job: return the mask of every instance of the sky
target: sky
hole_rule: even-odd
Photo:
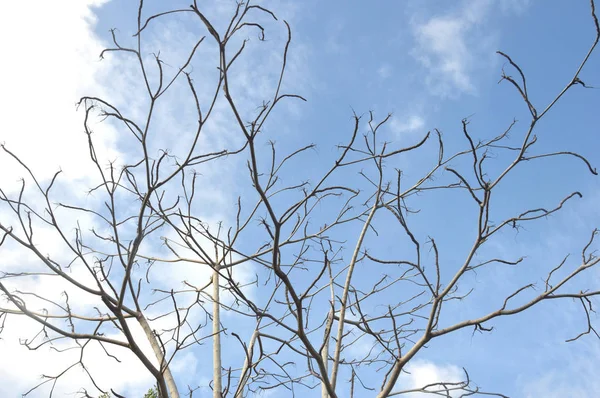
[[[444,134],[447,154],[465,147],[460,120],[469,117],[471,134],[481,140],[497,135],[516,119],[511,142],[518,142],[526,130],[529,112],[515,90],[507,82],[497,83],[507,62],[495,53],[498,49],[510,55],[526,72],[531,99],[543,109],[569,81],[595,37],[588,1],[528,0],[399,1],[290,2],[274,1],[261,2],[290,24],[293,34],[284,91],[301,94],[307,101],[290,101],[280,107],[266,126],[263,141],[275,140],[282,154],[312,142],[318,146],[283,174],[289,183],[312,179],[338,155],[337,146],[351,134],[353,111],[362,116],[361,133],[370,110],[377,120],[393,115],[382,131],[383,139],[399,146],[411,145],[436,127]],[[58,2],[35,1],[3,3],[0,13],[0,33],[3,40],[0,74],[0,143],[21,156],[41,180],[47,182],[59,168],[64,173],[56,188],[58,197],[94,207],[103,201],[85,193],[97,180],[82,128],[82,112],[74,106],[82,95],[104,97],[136,119],[143,117],[147,104],[133,59],[109,53],[100,61],[99,52],[112,44],[109,30],[114,27],[121,43],[132,45],[137,6],[122,0],[74,0]],[[473,333],[470,328],[434,341],[415,358],[398,384],[407,389],[442,380],[461,380],[465,367],[473,380],[486,391],[501,392],[512,397],[595,397],[600,387],[596,372],[600,363],[600,342],[590,335],[569,344],[564,342],[586,329],[585,316],[577,301],[547,302],[521,315],[491,321],[492,333]],[[532,207],[551,207],[574,190],[584,194],[559,213],[518,230],[508,230],[490,242],[482,256],[528,257],[519,267],[493,267],[468,276],[467,286],[476,287],[471,297],[453,306],[448,321],[477,316],[497,307],[513,288],[529,282],[542,283],[543,276],[570,252],[573,269],[593,228],[600,227],[600,181],[574,158],[559,158],[526,163],[500,187],[494,217],[499,220]],[[584,155],[596,168],[600,163],[600,90],[573,87],[538,126],[538,152],[571,151]],[[459,193],[419,196],[409,204],[422,212],[412,218],[418,237],[434,236],[449,270],[464,257],[475,224],[472,204]],[[17,397],[34,386],[42,374],[54,374],[75,355],[48,350],[28,351],[18,340],[35,332],[35,326],[23,318],[10,317],[0,337],[0,397]],[[286,33],[282,23],[269,22],[264,44],[251,32],[246,56],[237,63],[232,84],[244,112],[252,112],[270,94],[277,75]],[[218,164],[197,167],[202,175],[199,212],[208,223],[232,223],[232,202],[249,189],[244,159],[229,159]],[[166,18],[151,27],[145,37],[144,56],[159,52],[172,76],[185,58],[187,49],[204,33],[193,18]],[[184,95],[185,86],[176,84],[159,109],[151,149],[169,148],[175,155],[183,152],[194,124],[193,105]],[[100,381],[132,397],[141,396],[152,384],[152,378],[136,360],[122,353],[123,363],[116,364],[98,350],[88,352],[90,368]],[[209,393],[210,368],[207,345],[181,353],[173,363],[173,372],[180,385],[199,386],[199,397]],[[96,145],[100,158],[120,164],[137,156],[135,142],[113,123],[96,124]],[[222,102],[218,103],[201,144],[208,152],[236,141],[235,124]],[[181,280],[201,284],[210,274],[188,263],[169,268],[164,264],[152,269],[157,287],[181,286]],[[385,258],[407,245],[387,220],[377,220],[379,235],[369,236],[365,245]],[[411,181],[438,155],[433,145],[388,163],[389,169],[400,168]],[[12,272],[36,269],[36,260],[9,243],[0,249],[0,272]],[[205,43],[191,66],[193,78],[208,93],[216,72],[208,60],[214,47]],[[15,193],[24,171],[3,153],[0,157],[0,188]],[[55,386],[55,396],[67,396],[90,386],[79,370],[73,370]],[[206,12],[221,30],[235,3],[226,0],[205,2]],[[41,278],[19,287],[57,298],[67,285]],[[39,226],[40,246],[58,259],[66,259],[56,234]],[[580,77],[587,85],[600,87],[600,55],[595,52]],[[575,291],[600,287],[599,271],[593,269],[569,286]],[[71,300],[76,309],[86,312],[100,303],[86,295],[74,292]],[[86,215],[63,214],[66,230],[79,223],[92,226],[95,221]],[[236,270],[237,279],[249,282],[258,270],[251,265]],[[490,163],[490,173],[497,173],[509,159],[500,155]],[[378,373],[366,369],[366,384],[380,385]],[[339,234],[340,239],[356,239],[357,227],[349,227]],[[352,349],[359,355],[370,348],[369,342],[359,340]],[[163,10],[163,2],[145,1],[147,12]],[[378,273],[364,266],[357,273],[366,280]],[[225,362],[239,362],[239,355],[225,349]],[[49,396],[46,386],[27,395],[33,397]],[[164,250],[151,242],[143,249],[150,253]],[[14,221],[7,214],[0,206],[0,222]],[[247,290],[258,300],[265,300],[258,289]],[[172,1],[172,8],[186,8],[188,2]],[[124,211],[136,207],[123,198]],[[364,389],[357,397],[374,395]],[[237,321],[230,313],[223,322]],[[259,242],[245,241],[249,249]],[[356,177],[342,173],[340,180]],[[316,214],[326,215],[329,207]]]

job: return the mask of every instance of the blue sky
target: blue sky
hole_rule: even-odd
[[[380,120],[390,113],[394,116],[381,132],[381,139],[402,147],[416,142],[434,127],[443,132],[447,154],[466,148],[460,120],[469,116],[471,136],[481,139],[495,137],[517,118],[510,143],[520,143],[529,121],[526,106],[508,83],[498,84],[502,68],[511,69],[495,50],[506,52],[525,70],[532,101],[542,110],[570,80],[595,36],[587,1],[530,0],[396,1],[334,3],[310,0],[301,2],[266,1],[265,5],[291,24],[293,36],[284,90],[302,95],[308,102],[288,102],[278,109],[265,127],[260,150],[268,154],[267,139],[275,140],[282,155],[311,142],[318,146],[284,172],[285,183],[314,180],[339,152],[336,146],[346,141],[351,132],[353,111],[363,116],[360,132],[366,132],[369,110]],[[21,153],[46,180],[60,166],[66,173],[59,194],[95,207],[102,203],[82,193],[93,180],[81,129],[81,116],[72,107],[81,95],[102,95],[135,117],[143,117],[146,104],[131,58],[109,55],[100,63],[96,55],[110,43],[109,28],[118,27],[117,35],[124,44],[131,44],[137,9],[131,2],[112,0],[49,6],[40,1],[33,15],[16,3],[0,16],[0,34],[17,38],[7,43],[7,71],[0,74],[5,92],[0,97],[7,116],[0,124],[0,140]],[[399,385],[411,388],[444,378],[460,379],[462,366],[482,389],[517,397],[594,397],[600,389],[594,370],[599,366],[600,343],[591,335],[567,345],[564,341],[586,329],[585,316],[577,302],[555,300],[513,317],[505,317],[485,324],[494,327],[493,333],[473,333],[471,328],[437,339],[420,352]],[[574,269],[593,228],[600,226],[600,182],[578,159],[557,158],[525,163],[499,186],[492,218],[498,221],[533,207],[552,207],[576,189],[584,196],[570,202],[558,214],[525,226],[520,232],[508,229],[486,245],[480,256],[528,257],[517,267],[493,266],[467,275],[462,286],[476,289],[466,300],[448,305],[445,322],[480,316],[498,307],[513,288],[529,283],[543,284],[543,278],[567,253],[573,253],[568,268]],[[467,253],[476,225],[476,210],[465,192],[450,192],[412,197],[408,205],[422,212],[408,219],[420,240],[433,235],[441,253],[443,275],[449,278]],[[566,150],[583,154],[596,168],[600,163],[600,91],[574,87],[538,125],[537,153]],[[248,52],[235,71],[234,88],[243,110],[251,113],[273,86],[285,37],[284,25],[269,22],[264,44],[251,31]],[[231,221],[236,195],[251,195],[243,157],[200,168],[203,174],[198,211],[208,222]],[[0,344],[0,356],[19,356],[17,364],[0,363],[0,395],[14,397],[27,390],[38,375],[52,370],[57,360],[54,353],[27,353],[17,344],[18,331],[32,326],[26,323],[9,324]],[[181,62],[187,49],[202,32],[193,18],[167,17],[147,31],[145,54],[160,50],[171,74]],[[185,148],[186,133],[195,122],[183,85],[175,86],[158,112],[153,150],[166,147],[177,153]],[[184,352],[173,364],[176,377],[183,385],[200,385],[200,396],[207,394],[210,371],[209,344]],[[392,221],[382,217],[374,221],[380,236],[369,235],[364,246],[381,258],[396,258],[411,246]],[[104,159],[134,159],[135,143],[112,125],[99,127],[99,149]],[[138,395],[152,383],[144,370],[128,361],[134,379],[111,373],[112,364],[100,361],[96,371],[130,397]],[[231,116],[219,102],[202,146],[216,149],[236,139]],[[433,141],[414,153],[389,161],[387,169],[401,168],[411,182],[438,156]],[[189,265],[171,269],[164,265],[152,271],[158,287],[179,286],[182,280],[202,282],[208,274]],[[203,88],[209,86],[216,69],[207,61],[214,49],[207,41],[193,64],[193,77]],[[11,247],[0,252],[0,270],[34,266]],[[587,85],[600,87],[600,56],[594,54],[580,77]],[[207,3],[207,14],[222,28],[233,2]],[[570,284],[570,291],[600,286],[599,272],[593,268]],[[0,183],[10,190],[21,173],[2,156]],[[356,278],[363,283],[380,278],[384,271],[374,264],[360,263]],[[489,173],[496,176],[512,159],[500,154],[489,162]],[[367,305],[371,311],[409,291],[398,289]],[[335,232],[338,240],[356,240],[359,224]],[[79,380],[74,376],[59,384],[59,393],[76,392]],[[363,381],[377,388],[382,375],[367,367]],[[223,366],[237,366],[240,353],[226,348]],[[335,176],[338,181],[356,181],[359,168]],[[224,315],[225,325],[251,327],[232,315]],[[239,279],[248,281],[260,269],[240,268]],[[259,233],[254,240],[246,238],[242,245],[249,250],[261,245]],[[146,1],[147,12],[163,10],[163,3]],[[84,313],[95,301],[82,296],[79,305]],[[148,252],[164,254],[154,240],[145,247]],[[326,218],[334,204],[320,208],[316,214]],[[58,294],[60,289],[40,284],[40,291]],[[51,249],[55,238],[50,232],[42,244]],[[31,103],[32,95],[42,95],[41,108]],[[359,341],[354,348],[358,354],[369,344]],[[189,3],[174,1],[168,6],[186,8]],[[422,256],[431,263],[433,255],[425,248]],[[251,292],[258,301],[265,299],[260,290]],[[247,338],[252,329],[234,330]],[[357,397],[375,395],[363,389]],[[456,160],[458,169],[469,164]]]

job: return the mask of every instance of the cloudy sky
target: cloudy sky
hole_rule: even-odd
[[[550,102],[569,80],[592,42],[594,32],[587,0],[505,0],[336,2],[310,0],[299,2],[267,1],[266,5],[292,26],[293,39],[285,91],[299,93],[308,100],[283,106],[267,133],[287,150],[313,142],[318,145],[305,172],[308,179],[333,156],[350,131],[352,112],[360,114],[373,110],[379,117],[394,114],[384,131],[386,141],[408,145],[435,127],[443,132],[450,152],[463,146],[460,120],[469,116],[472,135],[482,138],[496,136],[516,118],[515,137],[522,137],[528,118],[527,108],[508,84],[497,84],[505,63],[494,51],[501,50],[517,60],[527,74],[530,96],[541,109]],[[2,45],[0,69],[0,143],[21,156],[41,180],[49,180],[58,169],[64,170],[59,194],[93,206],[98,204],[84,193],[95,182],[76,101],[84,95],[108,98],[134,118],[143,116],[147,102],[140,93],[144,91],[131,58],[109,54],[101,61],[98,54],[111,43],[109,29],[114,28],[124,44],[132,44],[137,8],[124,0],[72,0],[59,2],[33,1],[3,3],[0,18]],[[474,381],[488,391],[502,392],[512,397],[594,397],[600,389],[596,370],[600,365],[600,343],[591,336],[566,345],[564,341],[585,330],[585,317],[578,302],[546,303],[525,314],[492,322],[493,333],[473,334],[471,329],[435,341],[419,354],[399,383],[409,389],[440,380],[461,380],[465,367]],[[551,207],[569,193],[578,189],[584,196],[559,213],[517,232],[507,232],[489,244],[487,255],[527,256],[524,267],[500,267],[468,277],[477,290],[456,312],[456,319],[481,315],[501,304],[506,292],[519,283],[542,283],[542,277],[570,252],[576,268],[578,255],[594,227],[600,227],[600,182],[574,159],[557,159],[524,165],[509,181],[496,210],[498,219],[538,206]],[[586,156],[594,166],[600,165],[600,91],[576,87],[541,124],[537,132],[540,151],[574,151]],[[16,397],[32,388],[43,374],[54,374],[74,358],[49,350],[29,351],[18,342],[35,330],[29,321],[11,316],[0,338],[0,397]],[[281,24],[272,24],[265,43],[259,43],[252,33],[248,56],[240,65],[234,81],[243,109],[253,109],[270,95],[285,34]],[[469,233],[473,214],[452,201],[465,201],[457,196],[439,196],[411,204],[425,213],[415,228],[423,236],[434,234],[448,264],[463,257],[468,244],[459,238]],[[145,55],[160,51],[170,74],[182,63],[189,47],[203,33],[194,19],[166,18],[148,30]],[[228,219],[243,163],[232,161],[220,168],[203,168],[205,186],[199,194],[210,211],[206,216],[210,223]],[[99,380],[131,397],[140,396],[153,382],[143,367],[124,354],[120,366],[90,351],[91,367]],[[211,364],[203,359],[203,351],[189,351],[177,357],[172,369],[181,385],[200,386],[200,397],[207,393]],[[114,125],[99,125],[96,144],[101,158],[118,163],[132,154],[132,144]],[[160,110],[158,128],[184,131],[194,124],[192,104],[174,94]],[[230,115],[218,104],[202,146],[218,148],[232,139]],[[0,250],[0,272],[17,272],[36,262],[8,244]],[[15,193],[23,172],[4,153],[0,157],[0,188]],[[206,278],[207,274],[182,266],[165,274],[161,282],[166,286]],[[55,396],[66,396],[88,386],[76,369],[55,386]],[[234,4],[227,0],[206,3],[207,12],[221,29]],[[434,150],[389,164],[415,176]],[[587,85],[600,87],[600,57],[596,52],[580,77]],[[155,149],[183,150],[186,141],[167,134],[154,140]],[[202,55],[192,64],[195,82],[214,77],[214,65],[202,64]],[[593,270],[570,286],[574,290],[600,287],[599,271]],[[41,294],[58,295],[65,287],[53,282],[28,287]],[[51,253],[59,237],[42,230],[40,246]],[[98,304],[85,295],[77,296],[74,305],[83,311]],[[394,242],[381,243],[373,238],[371,247],[383,250],[394,248]],[[148,13],[162,10],[161,1],[146,1]],[[30,393],[34,397],[48,396],[49,386]],[[253,269],[240,269],[238,277],[251,279]],[[173,1],[172,8],[187,8],[188,2]],[[0,213],[0,222],[10,222],[10,216]],[[66,219],[65,224],[74,226],[77,219]],[[356,352],[369,350],[357,343]],[[362,380],[377,386],[381,380]],[[208,44],[199,54],[210,53]]]

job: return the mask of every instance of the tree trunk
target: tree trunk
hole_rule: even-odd
[[[212,279],[213,291],[213,338],[213,379],[214,383],[213,390],[213,398],[222,398],[222,382],[221,371],[222,367],[221,362],[220,319],[220,301],[219,278],[219,265],[216,264]]]

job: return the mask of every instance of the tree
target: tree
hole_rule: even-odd
[[[300,94],[286,92],[285,79],[292,43],[291,27],[265,6],[240,2],[226,25],[219,26],[195,0],[191,7],[146,15],[141,0],[133,46],[122,44],[117,31],[112,31],[113,45],[100,54],[134,58],[145,95],[128,109],[96,96],[83,97],[78,105],[83,114],[90,162],[98,174],[86,197],[77,196],[60,183],[60,171],[46,182],[5,144],[1,149],[26,174],[18,190],[1,189],[0,248],[36,259],[25,267],[0,273],[0,290],[6,303],[0,310],[2,324],[22,315],[39,324],[40,333],[21,342],[32,350],[65,341],[80,354],[74,362],[32,388],[57,383],[66,373],[83,368],[96,391],[81,390],[83,396],[120,393],[96,382],[85,353],[98,348],[117,362],[121,352],[132,354],[156,380],[158,396],[174,398],[184,394],[172,371],[173,360],[183,352],[211,349],[213,375],[210,384],[214,397],[242,397],[275,389],[279,395],[320,387],[323,397],[355,396],[364,388],[370,396],[385,397],[418,392],[441,395],[500,394],[478,388],[465,370],[463,381],[443,380],[414,389],[399,388],[400,375],[426,346],[463,329],[490,333],[497,318],[513,316],[545,302],[574,299],[579,302],[587,323],[573,341],[596,331],[592,323],[593,300],[600,290],[590,278],[584,289],[571,289],[574,279],[600,263],[595,252],[597,229],[582,243],[579,261],[566,257],[537,272],[544,282],[512,285],[510,292],[496,298],[497,306],[466,318],[459,311],[477,286],[471,276],[497,266],[519,266],[525,257],[491,256],[487,245],[503,232],[545,220],[583,195],[576,191],[506,216],[499,213],[493,204],[519,195],[509,178],[525,165],[565,157],[580,163],[591,175],[598,172],[583,155],[567,150],[540,152],[536,130],[569,90],[588,87],[581,76],[600,39],[600,28],[592,0],[590,24],[595,30],[594,40],[565,86],[548,105],[540,107],[528,92],[526,73],[508,54],[497,52],[506,61],[501,80],[514,88],[530,114],[524,132],[515,132],[516,120],[494,135],[476,140],[466,117],[460,124],[461,141],[452,142],[450,155],[442,132],[436,128],[404,146],[380,138],[392,116],[377,117],[374,111],[354,116],[347,139],[328,162],[310,160],[316,146],[308,142],[281,151],[268,132],[276,130],[277,113],[285,101],[306,101]],[[242,102],[244,85],[250,80],[239,67],[250,45],[246,36],[257,34],[262,46],[269,26],[285,28],[286,37],[273,90],[261,104]],[[466,251],[460,263],[445,258],[436,236],[443,232],[418,223],[418,213],[428,199],[453,200],[452,206],[463,211],[470,235],[460,236]],[[149,57],[143,38],[158,20],[189,16],[204,32],[174,69],[157,51]],[[171,93],[186,93],[188,105],[181,112],[190,119],[179,132],[156,120],[168,105]],[[96,129],[102,130],[102,121],[118,131],[125,149],[116,161],[98,150]],[[416,177],[389,166],[414,153],[431,161]],[[55,277],[67,286],[61,299],[39,294],[30,283]],[[211,184],[223,184],[237,199],[232,206],[212,211]],[[226,108],[236,130],[224,139],[214,110]],[[182,285],[163,286],[166,278],[183,264],[189,268]],[[71,297],[75,294],[96,302],[87,311],[76,312]],[[360,339],[370,345],[366,353],[357,357],[348,349]],[[50,235],[57,243],[48,254],[37,246]],[[203,177],[217,167],[217,180]],[[207,73],[198,76],[193,65]],[[435,156],[425,151],[435,146]],[[198,271],[207,277],[201,284]]]
[[[156,389],[157,388],[152,388],[147,391],[143,398],[156,398],[158,397],[158,393]],[[98,398],[111,398],[109,393],[104,393]]]

